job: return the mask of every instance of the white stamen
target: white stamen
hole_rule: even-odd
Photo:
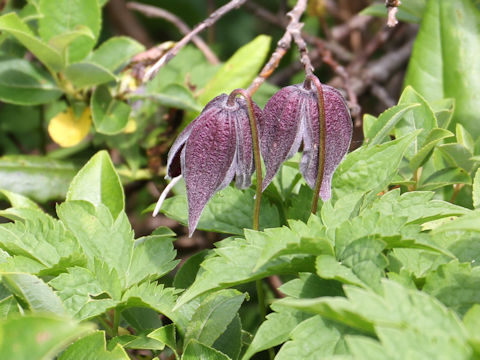
[[[182,175],[179,175],[171,180],[170,182],[165,188],[161,194],[158,200],[152,215],[154,217],[158,214],[164,201],[165,200],[167,195],[170,191],[175,185],[182,177]]]

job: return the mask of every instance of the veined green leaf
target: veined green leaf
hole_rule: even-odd
[[[120,37],[114,37],[110,38],[101,44],[98,48],[94,50],[89,59],[92,62],[100,65],[106,69],[113,72],[119,69],[124,65],[129,62],[132,57],[144,50],[144,46],[131,38],[122,36]]]
[[[221,352],[214,349],[208,346],[202,344],[195,340],[191,340],[187,345],[181,359],[184,360],[200,360],[198,359],[205,360],[231,360],[229,357]]]
[[[65,74],[68,80],[72,82],[73,85],[79,88],[84,88],[102,84],[117,80],[116,79],[115,75],[110,71],[97,64],[90,62],[85,61],[71,64],[65,70]]]
[[[130,358],[122,347],[118,343],[111,351],[107,350],[106,346],[105,331],[95,331],[95,332],[84,337],[76,341],[65,350],[59,358],[59,360],[76,360],[80,359],[85,360],[94,360],[98,359],[107,360],[129,360]]]
[[[106,151],[100,151],[89,160],[77,174],[71,183],[66,196],[67,201],[76,200],[85,200],[90,202],[96,206],[103,204],[108,208],[115,219],[124,208],[124,195],[122,186],[118,175],[113,165],[109,155]]]

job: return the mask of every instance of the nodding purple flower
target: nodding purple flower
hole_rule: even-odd
[[[242,98],[229,98],[227,94],[222,94],[208,103],[199,116],[188,125],[178,137],[172,146],[168,154],[167,175],[172,178],[179,179],[181,174],[185,178],[188,206],[188,213],[189,235],[191,236],[197,225],[201,214],[208,201],[214,194],[227,186],[236,177],[236,187],[243,189],[251,186],[251,177],[255,169],[252,144],[252,139],[247,102]],[[254,113],[257,118],[261,118],[261,109],[254,104]],[[154,214],[158,213],[160,205],[166,194],[162,194]]]
[[[260,140],[262,155],[266,168],[266,173],[263,184],[264,190],[272,180],[283,162],[293,156],[299,149],[303,141],[303,154],[300,166],[300,170],[308,185],[314,190],[319,168],[319,148],[320,142],[319,111],[319,101],[316,87],[303,83],[282,88],[269,100],[264,109],[262,121],[260,125]],[[347,106],[343,97],[339,91],[327,85],[321,85],[323,90],[325,123],[325,139],[323,177],[320,189],[320,195],[323,200],[331,198],[331,179],[336,168],[348,151],[352,135],[352,120]]]

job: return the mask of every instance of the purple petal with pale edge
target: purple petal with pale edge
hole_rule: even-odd
[[[326,153],[324,173],[320,194],[322,200],[328,200],[331,196],[331,180],[334,172],[348,151],[352,137],[353,127],[349,110],[341,93],[333,87],[322,85],[325,102],[326,126]]]
[[[189,210],[189,230],[190,236],[197,226],[200,216],[207,202],[216,192],[229,184],[235,173],[236,136],[235,131],[235,112],[223,105],[226,94],[214,100],[219,101],[218,106],[207,106],[205,111],[196,119],[196,124],[188,139],[182,152],[182,169],[186,185]]]
[[[315,91],[309,91],[307,96],[305,96],[301,109],[301,121],[303,125],[303,153],[300,165],[300,170],[308,185],[313,188],[315,187],[316,178],[318,173],[318,158],[319,134],[318,109],[318,100]]]
[[[263,182],[263,190],[268,186],[284,161],[294,155],[298,150],[302,140],[302,136],[300,120],[300,108],[304,98],[307,93],[297,86],[288,86],[278,91],[267,103],[263,112],[263,117],[259,127],[261,151],[266,169],[266,173]]]
[[[326,127],[325,161],[323,177],[320,193],[322,200],[328,200],[331,196],[331,182],[334,171],[348,151],[352,135],[352,122],[348,108],[340,92],[330,86],[322,85],[324,96]],[[318,105],[315,99],[315,110],[313,110],[313,105],[310,103],[311,114],[305,118],[307,122],[307,130],[304,134],[304,150],[300,169],[308,185],[314,189],[316,179],[318,172],[318,145],[319,141],[318,128]],[[313,90],[311,94],[316,94]]]
[[[237,98],[236,101],[239,107],[235,117],[236,135],[237,146],[236,155],[236,187],[241,189],[248,188],[251,184],[251,178],[255,168],[254,163],[252,138],[251,133],[250,123],[246,101],[242,98]],[[257,123],[261,121],[262,115],[261,109],[255,104],[253,104],[254,108],[254,112],[257,119]]]

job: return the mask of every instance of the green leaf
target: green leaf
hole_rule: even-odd
[[[48,44],[65,56],[67,50],[66,50],[69,45],[76,40],[80,38],[85,38],[89,39],[94,40],[95,36],[90,29],[86,26],[82,25],[78,25],[74,30],[68,31],[54,36],[49,39]]]
[[[416,132],[395,140],[380,145],[370,146],[364,146],[348,154],[344,160],[342,161],[334,174],[332,182],[332,191],[335,199],[338,199],[357,191],[367,192],[369,191],[378,192],[382,190],[390,183],[397,172],[404,153],[418,133]]]
[[[79,25],[81,25],[89,28],[93,36],[91,37],[84,37],[78,38],[72,42],[68,48],[67,57],[69,63],[73,63],[81,60],[86,57],[95,44],[100,32],[101,24],[101,16],[100,7],[97,0],[84,0],[80,1],[58,0],[39,0],[39,7],[42,16],[39,20],[39,31],[40,35],[44,41],[50,41],[53,37],[73,31],[77,30]]]
[[[240,284],[258,279],[274,274],[288,274],[302,272],[314,272],[314,258],[310,255],[285,255],[275,259],[256,270],[257,264],[260,258],[262,249],[266,247],[265,235],[259,232],[248,230],[245,233],[245,239],[241,238],[228,238],[220,242],[215,243],[217,247],[212,255],[208,256],[201,265],[201,272],[198,273],[195,281],[190,288],[185,291],[179,299],[175,307],[177,309],[194,298],[212,290],[220,289]]]
[[[105,292],[101,285],[93,272],[84,268],[78,267],[68,268],[68,272],[61,274],[48,283],[55,288],[67,311],[70,315],[80,320],[88,319],[104,313],[107,309],[115,307],[118,302],[110,298],[101,298],[97,299],[94,297],[98,297]]]
[[[477,355],[480,351],[480,337],[477,330],[480,325],[480,305],[475,303],[465,315],[463,319],[463,322],[469,333],[470,345],[471,343],[474,348]]]
[[[470,185],[472,183],[472,179],[466,171],[460,168],[454,167],[447,167],[435,172],[426,179],[421,181],[421,185],[417,188],[420,190],[433,190],[450,185],[459,184],[466,184]]]
[[[117,80],[116,79],[115,75],[110,71],[99,65],[92,62],[83,61],[85,62],[79,62],[69,65],[65,70],[65,75],[69,81],[71,81],[74,86],[80,88],[85,88],[94,86]]]
[[[240,354],[241,349],[243,345],[242,340],[242,327],[240,317],[238,313],[237,313],[226,329],[214,343],[212,347],[220,351],[231,358],[233,360],[237,360]]]
[[[253,220],[254,190],[250,189],[242,191],[230,186],[215,194],[207,204],[201,216],[197,229],[234,234],[243,234],[244,229],[252,227]],[[161,212],[183,224],[187,224],[188,210],[186,195],[179,195],[165,200]],[[270,204],[266,199],[262,199],[260,218],[260,229],[280,226],[278,210]]]
[[[195,99],[195,98],[191,91],[182,85],[173,83],[175,84],[169,84],[154,92],[140,93],[134,93],[128,97],[133,100],[142,99],[149,99],[165,107],[196,111],[196,112],[200,112],[202,108]]]
[[[463,146],[465,148],[472,154],[475,152],[475,143],[471,135],[461,124],[457,123],[456,126],[456,132],[457,142]]]
[[[476,210],[466,215],[459,217],[452,221],[444,224],[433,230],[434,233],[439,233],[447,231],[473,231],[480,232],[480,211]]]
[[[275,357],[276,360],[303,359],[322,359],[332,355],[339,354],[339,349],[341,352],[341,346],[343,342],[343,336],[346,331],[346,327],[324,319],[319,316],[315,316],[302,322],[296,326],[290,334],[291,340],[285,343]]]
[[[191,340],[187,345],[184,352],[182,356],[182,360],[230,360],[230,358],[224,354],[212,348],[202,344],[195,340]]]
[[[240,293],[234,290],[222,290],[212,294],[205,299],[194,313],[187,328],[185,336],[185,344],[187,344],[193,339],[198,341],[205,345],[210,346],[224,333],[228,325],[232,321],[245,298],[245,294]]]
[[[365,283],[359,278],[355,274],[350,267],[344,266],[341,261],[338,261],[335,257],[326,255],[322,255],[317,257],[316,264],[317,274],[322,278],[327,279],[331,279],[339,281],[346,284],[350,284],[359,286],[364,287]]]
[[[120,37],[114,37],[110,38],[101,44],[92,54],[88,59],[93,62],[100,65],[109,71],[113,72],[121,68],[131,60],[131,58],[144,50],[144,46],[131,38],[122,36]]]
[[[474,179],[472,195],[473,197],[473,203],[475,208],[479,208],[480,206],[480,170],[479,168],[476,172]]]
[[[188,288],[195,280],[196,275],[200,269],[200,265],[209,253],[208,249],[205,249],[198,252],[186,259],[186,260],[178,270],[176,274],[174,279],[173,284],[175,288],[184,289]]]
[[[480,267],[471,268],[470,264],[461,264],[457,261],[453,261],[441,266],[435,271],[430,273],[426,278],[423,290],[439,299],[443,303],[450,308],[454,310],[462,317],[474,303],[480,303],[480,295],[477,291],[480,281]]]
[[[96,206],[103,204],[109,209],[115,219],[121,211],[124,210],[125,204],[123,189],[118,175],[113,165],[109,155],[106,151],[100,151],[91,158],[77,174],[71,183],[66,197],[67,201],[76,200],[85,200],[90,202]]]
[[[164,344],[170,348],[178,358],[176,351],[176,330],[174,324],[170,324],[165,326],[164,326],[157,329],[147,335],[148,337],[160,342]]]
[[[208,82],[198,100],[203,106],[216,96],[222,93],[228,93],[237,88],[243,88],[249,85],[258,73],[265,60],[270,48],[271,37],[261,35],[239,49],[235,53],[218,71],[212,79]]]
[[[176,256],[176,252],[173,247],[172,240],[174,239],[152,235],[136,240],[136,245],[133,252],[132,261],[128,273],[127,285],[138,283],[145,280],[154,280],[159,278],[166,274],[175,268],[179,261],[180,260],[174,260]]]
[[[95,360],[99,359],[106,360],[126,360],[130,359],[124,349],[118,344],[110,352],[106,348],[105,331],[95,331],[95,332],[84,337],[76,341],[65,350],[59,358],[59,360],[76,360],[80,359],[85,360]]]
[[[430,104],[435,113],[438,123],[439,127],[446,129],[448,128],[452,119],[454,113],[455,107],[455,99],[451,98],[444,99],[436,100],[430,102]]]
[[[161,327],[163,323],[156,311],[150,308],[144,307],[131,307],[122,311],[122,318],[137,331],[137,333],[143,332],[147,330],[155,329]]]
[[[65,225],[75,236],[82,247],[87,258],[91,270],[94,264],[95,258],[105,263],[113,269],[116,269],[121,279],[125,280],[130,264],[133,251],[133,232],[127,217],[123,210],[114,220],[108,208],[101,204],[96,207],[90,203],[85,201],[68,201],[57,207],[58,215]]]
[[[453,120],[457,123],[461,123],[476,139],[480,134],[480,123],[476,121],[480,100],[476,95],[480,92],[480,84],[476,79],[480,77],[480,64],[477,60],[477,55],[480,51],[480,39],[476,34],[480,26],[480,12],[472,0],[444,1],[429,0],[419,32],[415,42],[405,81],[405,85],[411,85],[429,101],[450,97],[456,99],[456,108]]]
[[[71,181],[77,171],[77,167],[71,162],[55,160],[44,157],[21,155],[5,156],[0,158],[0,188],[20,194],[39,202],[44,202],[50,200],[55,200],[64,198]]]
[[[130,116],[131,108],[127,103],[118,100],[112,97],[107,86],[98,86],[95,90],[92,96],[91,101],[92,116],[96,131],[103,134],[112,135],[116,134],[124,130],[128,122]]]
[[[422,359],[431,357],[445,359],[469,359],[471,352],[466,336],[466,331],[456,315],[433,297],[415,289],[408,289],[393,281],[383,280],[382,294],[375,293],[370,290],[361,289],[351,286],[345,286],[347,299],[342,298],[292,299],[279,300],[281,304],[305,311],[321,315],[321,316],[367,332],[378,337],[384,354],[383,358],[397,358],[401,359],[414,358]]]
[[[31,311],[36,312],[50,313],[52,314],[61,315],[65,314],[65,310],[59,297],[54,293],[52,289],[39,278],[30,274],[20,273],[0,273],[2,282],[10,291],[24,302]]]
[[[38,268],[31,273],[41,273],[41,275],[53,275],[65,271],[67,267],[84,264],[84,258],[82,254],[78,243],[71,233],[67,231],[61,222],[38,210],[31,210],[26,218],[22,220],[18,220],[14,223],[2,224],[0,227],[0,246],[12,256],[21,256],[36,262]],[[22,269],[10,269],[19,271]]]
[[[447,144],[443,144],[438,147],[439,152],[449,165],[453,167],[458,167],[464,170],[469,173],[474,169],[476,165],[476,161],[471,159],[473,155],[466,147],[459,143],[451,143]]]
[[[13,12],[0,17],[0,31],[4,31],[12,35],[47,67],[53,72],[57,72],[63,69],[64,63],[62,56],[56,49],[46,44],[36,37],[30,29],[18,16],[18,15]]]
[[[421,105],[418,103],[403,103],[396,106],[390,108],[381,114],[369,127],[368,131],[365,135],[365,140],[370,146],[379,144],[383,143],[386,137],[391,133],[393,129],[406,113]]]
[[[400,97],[399,104],[410,104],[413,102],[422,104],[421,106],[414,108],[411,112],[405,113],[401,121],[396,125],[394,134],[398,138],[406,135],[421,129],[421,131],[407,150],[404,156],[410,159],[423,147],[430,132],[438,126],[433,110],[423,97],[411,87],[407,86]]]
[[[454,134],[447,130],[440,128],[435,128],[431,130],[424,142],[424,144],[410,160],[410,167],[412,171],[415,171],[427,161],[436,147],[438,143],[447,138],[454,136]]]
[[[0,194],[9,201],[12,207],[17,208],[25,208],[35,210],[40,210],[40,207],[34,202],[28,198],[16,193],[6,190],[0,190]]]
[[[8,317],[10,317],[15,316],[20,314],[19,306],[16,300],[13,295],[4,298],[0,300],[0,322]]]
[[[38,360],[51,359],[77,338],[93,330],[92,324],[79,324],[73,321],[45,315],[36,315],[32,314],[21,317],[12,317],[4,321],[0,321],[0,334],[8,334],[0,344],[0,353],[5,359],[26,360]]]
[[[38,69],[31,63],[22,59],[0,60],[0,100],[9,103],[21,105],[36,105],[50,102],[55,100],[61,96],[62,92],[54,83],[49,75]]]
[[[259,352],[279,345],[288,340],[291,331],[300,323],[309,316],[303,312],[284,307],[278,306],[276,308],[277,312],[274,312],[267,315],[266,320],[262,322],[253,339],[242,358],[242,360],[248,360],[255,354]]]

